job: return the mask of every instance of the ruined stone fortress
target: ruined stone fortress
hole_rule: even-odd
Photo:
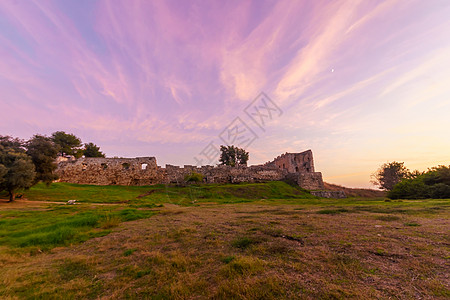
[[[185,182],[185,176],[195,172],[204,175],[204,183],[225,183],[260,182],[282,180],[298,184],[300,187],[310,190],[323,190],[324,186],[321,173],[314,170],[313,155],[311,149],[300,153],[286,153],[279,156],[272,161],[262,165],[233,167],[221,165],[217,166],[203,166],[199,167],[188,165],[181,167],[166,164],[165,168],[158,166],[155,157],[119,158],[83,158],[59,162],[57,172],[61,182],[101,185],[138,185],[136,186],[159,184],[179,184]]]

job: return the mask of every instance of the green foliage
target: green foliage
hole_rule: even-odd
[[[199,173],[193,172],[191,174],[187,174],[184,178],[185,181],[188,182],[193,182],[198,183],[203,181],[203,175]]]
[[[378,171],[372,174],[372,183],[376,185],[381,189],[391,191],[394,185],[398,183],[403,179],[408,177],[409,171],[405,166],[403,162],[399,162],[393,161],[395,162],[387,163],[383,164],[378,170]]]
[[[83,153],[85,157],[105,157],[105,154],[100,151],[100,147],[91,142],[92,143],[85,143]]]
[[[450,198],[450,166],[438,166],[430,169],[426,172],[413,178],[403,180],[394,186],[392,190],[388,192],[388,197],[392,199],[419,199],[428,198],[443,199]]]
[[[54,172],[58,166],[54,163],[58,153],[57,147],[51,138],[41,135],[34,135],[26,144],[27,151],[26,153],[30,156],[35,167],[36,175],[34,183],[41,181],[45,182],[46,184],[50,184],[53,180],[57,179],[57,175]]]
[[[23,151],[19,151],[13,148],[7,147],[0,145],[0,173],[5,174],[1,177],[0,184],[0,191],[4,190],[8,191],[10,201],[14,201],[16,191],[20,189],[27,189],[33,185],[35,176],[36,175],[35,168],[29,156],[26,155]]]
[[[52,139],[55,144],[59,146],[59,152],[61,155],[65,154],[69,155],[73,155],[76,157],[81,157],[83,153],[82,152],[81,148],[82,144],[81,139],[80,139],[73,134],[68,134],[63,131],[57,131],[52,134]]]
[[[244,149],[233,146],[233,145],[229,146],[225,146],[221,145],[220,147],[221,153],[220,159],[219,160],[222,165],[228,165],[233,167],[243,165],[247,165],[247,162],[249,158],[249,153],[244,150]]]
[[[24,145],[24,141],[20,139],[11,137],[12,136],[0,136],[0,145],[4,147],[5,148],[9,148],[14,150],[17,152],[25,152],[25,150],[23,146]]]
[[[7,174],[8,170],[3,164],[0,164],[0,185],[6,180],[5,175]]]

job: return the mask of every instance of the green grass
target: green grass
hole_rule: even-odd
[[[65,183],[54,183],[48,187],[44,184],[40,183],[24,193],[25,197],[30,200],[37,201],[65,202],[74,199],[79,203],[96,203],[127,204],[135,208],[151,208],[158,207],[165,203],[169,203],[187,206],[211,202],[222,204],[251,203],[274,204],[298,204],[304,206],[314,205],[325,206],[337,213],[343,213],[346,208],[356,211],[362,211],[386,214],[391,213],[415,213],[410,211],[405,211],[404,207],[416,207],[421,209],[420,213],[433,213],[442,208],[450,206],[448,200],[444,199],[408,200],[395,200],[387,202],[385,198],[362,198],[328,199],[315,197],[305,190],[279,181],[263,183],[220,184],[192,185],[184,187],[169,185],[139,186],[106,186],[84,185]],[[331,206],[340,206],[337,210]]]
[[[380,216],[377,216],[376,218],[377,220],[386,221],[395,221],[400,219],[400,217],[399,216],[389,215],[384,215]]]
[[[336,215],[344,213],[368,213],[383,214],[374,218],[384,221],[395,221],[400,219],[399,215],[433,215],[450,206],[447,200],[406,200],[386,202],[384,198],[368,199],[323,199],[313,196],[301,188],[291,186],[283,182],[260,183],[193,185],[182,187],[165,185],[145,186],[102,186],[56,183],[49,186],[39,184],[26,191],[25,196],[29,201],[64,202],[75,198],[79,204],[70,206],[49,204],[48,208],[37,211],[33,209],[5,210],[0,212],[0,245],[18,248],[36,248],[42,250],[83,242],[91,238],[105,235],[121,223],[149,217],[157,212],[148,210],[161,207],[166,203],[189,206],[205,203],[229,204],[248,203],[271,205],[289,204],[298,205],[294,210],[301,210],[311,206],[318,206],[322,208],[316,213],[327,215]],[[243,239],[232,243],[234,247],[244,249],[256,241]],[[294,211],[280,211],[270,212],[276,215],[293,215]],[[85,203],[115,204],[103,206],[89,206]],[[410,224],[405,222],[405,226],[417,226]]]
[[[251,238],[244,236],[243,237],[239,237],[233,241],[232,242],[232,246],[236,248],[243,249],[245,249],[249,247],[253,244],[257,243],[257,241]]]
[[[0,203],[0,297],[8,299],[94,299],[98,298],[127,299],[296,299],[395,298],[398,294],[411,299],[418,295],[427,298],[448,296],[449,291],[445,283],[445,265],[448,260],[448,239],[445,230],[450,201],[441,199],[387,201],[383,198],[322,199],[282,182],[248,184],[204,185],[180,187],[165,185],[136,187],[116,186],[96,186],[59,183],[50,186],[38,185],[24,193],[29,202],[19,200],[15,203]],[[48,202],[64,202],[76,198],[78,205]]]
[[[50,206],[46,209],[37,211],[34,209],[8,210],[0,212],[0,246],[3,245],[15,248],[31,248],[36,247],[42,250],[47,250],[59,246],[64,246],[85,241],[93,237],[103,236],[109,233],[109,228],[116,226],[121,222],[129,221],[149,217],[156,212],[151,211],[128,208],[123,209],[119,207],[89,207],[72,205],[70,206]],[[108,226],[113,222],[115,226]]]
[[[66,202],[73,199],[77,200],[78,202],[95,203],[111,203],[128,201],[134,199],[138,196],[147,192],[151,189],[162,189],[162,186],[154,186],[150,187],[146,186],[108,186],[86,185],[66,183],[54,183],[47,187],[44,183],[39,183],[24,193],[27,198],[34,201],[39,201]]]
[[[338,209],[326,209],[320,210],[316,213],[321,214],[329,214],[333,215],[343,213],[349,212],[349,210],[348,209],[340,208]]]
[[[128,249],[124,251],[123,255],[125,256],[129,256],[133,254],[133,252],[134,252],[138,249]]]
[[[266,183],[252,183],[232,184],[218,185],[220,184],[197,185],[191,185],[184,187],[168,185],[140,186],[106,186],[84,185],[65,183],[55,183],[49,186],[41,183],[26,191],[25,195],[28,199],[36,201],[66,202],[69,200],[75,199],[79,203],[131,203],[137,205],[155,205],[163,203],[172,203],[184,205],[190,205],[193,201],[198,202],[207,202],[212,201],[222,203],[235,203],[250,202],[263,199],[319,199],[305,190],[298,187],[294,187],[282,182],[270,182]]]

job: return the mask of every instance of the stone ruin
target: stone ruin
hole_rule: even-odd
[[[202,174],[204,183],[231,183],[276,181],[281,180],[294,183],[305,189],[319,191],[324,189],[321,172],[315,172],[312,151],[308,150],[300,153],[286,153],[279,156],[272,161],[261,165],[232,167],[223,165],[215,166],[208,165],[199,167],[190,165],[182,167],[167,164],[165,168],[158,166],[155,157],[119,158],[82,158],[74,160],[59,161],[56,172],[60,182],[100,185],[132,185],[136,186],[160,184],[180,184],[185,182],[185,176],[194,172]]]

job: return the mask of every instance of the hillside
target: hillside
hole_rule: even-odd
[[[373,189],[351,188],[325,182],[324,181],[324,186],[326,190],[339,191],[343,191],[346,193],[347,197],[359,197],[370,198],[385,197],[387,192],[378,190]]]

